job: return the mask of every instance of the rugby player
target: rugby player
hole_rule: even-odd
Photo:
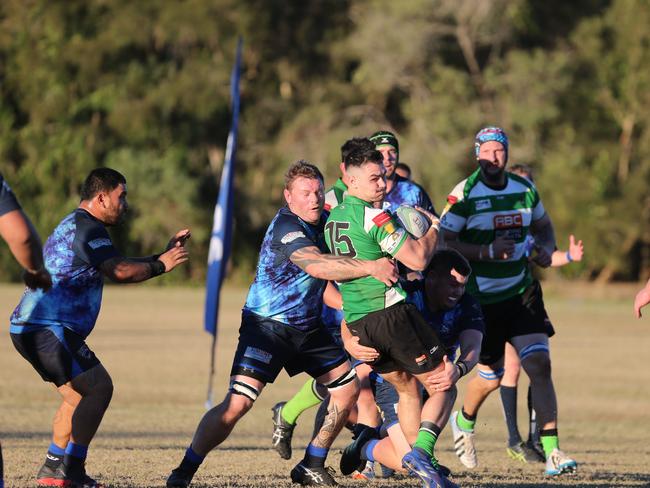
[[[388,209],[394,213],[400,205],[418,206],[435,215],[437,215],[429,197],[422,187],[406,178],[401,176],[396,172],[396,168],[399,162],[399,142],[395,135],[389,131],[382,130],[376,132],[370,136],[370,140],[375,144],[375,148],[382,154],[383,162],[386,173],[386,190],[383,202],[383,209]]]
[[[272,446],[280,455],[284,459],[290,459],[292,454],[291,442],[297,420],[304,411],[316,405],[321,404],[316,417],[314,429],[314,435],[322,427],[322,423],[327,413],[328,403],[322,401],[327,398],[327,389],[311,377],[289,401],[276,403],[272,409],[272,418],[274,426],[272,437]],[[350,413],[347,425],[362,426],[376,427],[381,423],[369,381],[370,366],[357,361],[353,365],[356,371],[360,387],[359,395],[356,406]],[[328,211],[337,206],[347,193],[347,177],[345,173],[344,161],[346,156],[353,151],[365,148],[370,150],[374,148],[374,144],[366,138],[352,138],[344,143],[341,147],[341,161],[340,166],[341,176],[325,194],[325,201],[324,208]],[[343,314],[341,308],[333,308],[324,303],[321,319],[324,325],[341,344],[341,323],[343,319]],[[375,473],[371,465],[364,476]]]
[[[427,425],[434,421],[436,396],[435,387],[424,385],[431,396],[421,409],[421,397],[417,382],[424,383],[432,371],[443,371],[443,347],[438,338],[414,306],[405,303],[406,292],[398,285],[388,286],[370,277],[346,281],[340,284],[345,320],[351,333],[360,338],[360,344],[376,349],[380,355],[371,365],[373,369],[394,385],[399,393],[399,422],[409,442],[419,446],[430,441],[432,435]],[[385,170],[381,153],[377,150],[352,152],[345,160],[345,169],[349,179],[348,194],[340,205],[332,210],[325,228],[328,246],[333,254],[363,259],[376,259],[386,256],[392,256],[411,269],[419,271],[424,269],[432,256],[437,240],[437,218],[431,213],[421,209],[433,224],[419,240],[412,239],[389,213],[372,205],[383,200],[386,190]],[[430,458],[424,457],[416,449],[403,457],[403,464],[427,484],[441,482],[440,476],[434,468]]]
[[[537,255],[531,258],[540,266],[549,266],[556,246],[552,225],[534,185],[529,180],[505,171],[509,147],[506,133],[498,127],[487,127],[478,132],[475,139],[475,153],[479,167],[472,175],[458,184],[451,192],[441,223],[444,244],[461,252],[470,262],[474,271],[468,282],[468,291],[481,303],[486,324],[478,367],[479,374],[469,382],[462,410],[452,414],[451,423],[457,454],[464,465],[472,469],[477,463],[474,441],[474,428],[479,408],[490,392],[498,388],[503,374],[505,343],[510,342],[514,347],[531,382],[533,399],[540,427],[540,437],[546,459],[546,474],[553,475],[576,471],[577,463],[559,449],[557,425],[557,401],[552,380],[548,338],[552,332],[545,309],[539,283],[532,279],[525,250],[527,234],[532,234],[535,239]]]
[[[322,325],[320,320],[324,292],[329,280],[346,280],[374,275],[381,283],[391,284],[398,279],[394,264],[388,259],[364,261],[329,254],[322,235],[325,224],[323,178],[317,167],[305,161],[298,161],[289,168],[285,176],[284,197],[288,205],[278,211],[268,228],[261,248],[256,276],[243,309],[239,340],[232,367],[230,387],[223,401],[204,415],[179,466],[172,471],[167,481],[167,487],[187,487],[207,454],[226,439],[239,419],[250,410],[266,384],[274,381],[283,368],[290,375],[306,372],[327,388],[330,396],[328,413],[322,427],[307,447],[304,458],[291,471],[291,481],[304,485],[335,485],[336,481],[324,464],[331,445],[345,423],[358,395],[358,385],[355,374],[342,347]]]
[[[504,411],[504,415],[508,432],[508,444],[506,452],[512,459],[526,463],[531,462],[545,462],[545,456],[540,442],[535,411],[532,402],[532,392],[530,384],[528,388],[527,401],[529,420],[529,433],[527,441],[524,443],[519,432],[517,422],[517,385],[520,375],[521,363],[513,346],[508,341],[505,347],[504,371],[499,390]],[[575,261],[580,262],[583,256],[583,244],[581,240],[576,242],[575,237],[570,234],[569,241],[569,247],[567,251],[555,250],[551,257],[551,267],[563,266]],[[532,170],[528,165],[516,164],[510,167],[509,171],[527,179],[534,183]],[[535,248],[535,242],[533,238],[529,233],[526,243],[525,254],[529,256]],[[552,324],[549,331],[553,330]],[[553,335],[551,331],[549,338]]]
[[[0,235],[8,245],[15,259],[23,268],[23,279],[26,285],[33,289],[40,289],[47,291],[51,286],[51,278],[49,272],[44,268],[40,238],[30,221],[24,212],[9,185],[0,173]],[[4,488],[2,451],[0,445],[0,488]]]
[[[471,271],[468,261],[456,251],[448,249],[436,252],[424,273],[425,279],[402,283],[408,294],[407,300],[416,305],[429,325],[436,333],[445,347],[444,370],[428,378],[427,382],[442,394],[437,395],[435,420],[428,426],[432,435],[428,443],[414,449],[421,450],[421,455],[429,457],[434,467],[446,477],[448,473],[439,465],[434,453],[436,441],[447,422],[457,394],[456,385],[459,379],[473,369],[478,360],[484,325],[481,309],[477,301],[463,290]],[[387,436],[379,440],[360,437],[344,450],[341,461],[341,469],[344,473],[365,460],[376,460],[393,469],[401,468],[401,459],[409,452],[410,446],[399,426],[397,415],[398,394],[394,387],[377,374],[374,384],[375,394],[384,419],[382,430]],[[368,351],[348,336],[346,340],[346,347],[353,356],[365,357]],[[449,488],[454,485],[445,478],[445,486]],[[455,364],[456,351],[460,346],[460,352]]]
[[[95,324],[100,309],[104,276],[118,283],[141,282],[170,271],[189,258],[183,242],[191,235],[187,229],[177,232],[162,254],[144,258],[125,258],[115,248],[105,227],[120,224],[128,207],[126,179],[114,169],[100,168],[92,171],[83,183],[79,207],[64,218],[47,240],[44,247],[45,268],[52,274],[52,287],[47,291],[26,289],[11,318],[11,338],[16,349],[28,361],[45,381],[54,383],[63,400],[53,420],[53,437],[45,461],[37,476],[38,486],[64,486],[74,488],[93,488],[100,485],[86,474],[85,461],[89,445],[95,434],[112,397],[113,387],[111,378],[98,359],[85,343]]]

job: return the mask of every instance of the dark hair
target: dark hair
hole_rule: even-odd
[[[375,164],[383,165],[383,155],[373,147],[373,149],[364,147],[348,154],[344,161],[343,160],[346,170],[350,167],[360,167],[368,162],[377,163]]]
[[[467,259],[454,249],[444,249],[436,251],[431,260],[424,273],[425,277],[428,277],[431,272],[435,273],[440,276],[445,276],[451,273],[452,268],[453,269],[463,276],[470,276],[472,269]]]
[[[405,163],[399,162],[395,165],[395,169],[402,169],[408,172],[409,176],[412,173],[411,168]]]
[[[356,137],[346,141],[341,147],[341,161],[344,162],[350,153],[354,151],[363,150],[371,150],[375,149],[375,144],[367,138],[363,137]]]
[[[124,176],[117,171],[110,168],[99,168],[92,170],[83,183],[80,192],[80,196],[82,201],[91,199],[101,192],[108,192],[113,190],[121,184],[126,184],[126,180]]]
[[[529,165],[523,164],[514,164],[509,169],[510,172],[526,178],[533,182],[534,182],[533,173],[533,169]],[[522,173],[529,175],[525,177]]]
[[[304,160],[298,160],[290,166],[285,175],[285,189],[289,189],[294,180],[299,177],[302,177],[310,179],[319,179],[324,184],[324,177],[318,168],[314,165]]]

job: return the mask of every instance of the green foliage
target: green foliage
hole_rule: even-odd
[[[427,189],[439,211],[450,189],[473,170],[472,135],[484,124],[502,125],[511,136],[511,161],[532,164],[545,205],[554,221],[560,247],[565,249],[570,232],[586,242],[585,262],[566,272],[605,280],[642,278],[650,268],[650,123],[650,7],[645,0],[581,0],[574,2],[519,0],[305,1],[217,0],[61,2],[6,0],[0,6],[0,167],[44,238],[78,202],[78,186],[92,167],[113,166],[127,175],[132,208],[128,225],[114,233],[119,248],[129,255],[159,252],[171,233],[184,226],[193,228],[192,262],[187,275],[199,283],[203,275],[212,215],[230,121],[229,79],[238,34],[245,38],[240,135],[236,173],[234,276],[247,282],[265,228],[282,201],[282,173],[296,159],[308,159],[323,168],[329,183],[338,176],[339,147],[347,138],[387,128],[399,133],[402,159],[413,167],[416,180]],[[0,277],[17,279],[17,268],[3,251]],[[187,280],[181,272],[172,279]]]

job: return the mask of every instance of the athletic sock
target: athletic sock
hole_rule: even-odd
[[[434,447],[441,430],[435,423],[428,421],[423,421],[420,426],[415,443],[413,444],[413,448],[419,448],[426,452],[428,456],[434,459]]]
[[[65,450],[63,461],[66,474],[75,474],[84,472],[84,465],[87,455],[88,447],[71,441],[68,444]]]
[[[302,412],[318,404],[324,400],[318,393],[316,389],[316,381],[313,379],[309,379],[301,388],[282,408],[281,413],[281,418],[293,426],[298,418]]]
[[[476,421],[476,415],[471,416],[467,414],[463,407],[457,416],[457,426],[462,430],[466,432],[473,432]]]
[[[203,461],[205,457],[198,454],[194,451],[190,445],[186,450],[185,455],[179,467],[183,470],[188,472],[195,473]]]
[[[324,467],[326,457],[327,457],[329,450],[328,448],[323,448],[317,447],[310,443],[307,447],[305,455],[303,461],[303,465],[310,468]]]
[[[65,450],[52,442],[49,447],[46,455],[45,464],[48,468],[55,470],[62,462],[65,454]]]
[[[361,449],[361,459],[367,461],[374,462],[375,460],[373,453],[375,447],[379,441],[379,439],[372,439],[364,444]]]
[[[540,438],[543,448],[546,459],[554,449],[559,448],[559,444],[558,433],[557,429],[546,429],[540,431]]]
[[[514,446],[522,442],[517,423],[517,386],[508,386],[500,385],[500,394],[502,402],[505,420],[508,432],[508,446]]]
[[[528,438],[530,442],[535,443],[540,442],[539,436],[539,432],[536,417],[536,412],[535,412],[532,400],[532,388],[529,384],[527,401],[528,399],[529,425],[529,434]]]

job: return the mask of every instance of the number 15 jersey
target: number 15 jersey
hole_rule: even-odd
[[[375,260],[397,254],[409,234],[405,231],[389,212],[373,208],[371,204],[351,195],[346,195],[342,203],[332,209],[325,227],[325,239],[331,253],[335,255],[363,260]],[[360,319],[369,313],[384,309],[405,299],[406,293],[398,286],[389,287],[372,277],[368,276],[340,283],[339,289],[342,295],[345,320],[349,323]]]

